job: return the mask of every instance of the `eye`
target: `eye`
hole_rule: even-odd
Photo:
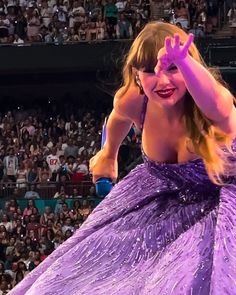
[[[177,69],[177,67],[176,66],[172,64],[167,70],[170,71],[176,71]]]

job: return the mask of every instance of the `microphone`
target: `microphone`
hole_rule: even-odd
[[[97,196],[98,195],[102,197],[105,197],[111,191],[112,187],[112,179],[104,177],[102,177],[97,180],[95,185],[96,189]],[[102,132],[101,147],[102,149],[104,145],[106,140],[106,132],[107,116],[104,121]]]

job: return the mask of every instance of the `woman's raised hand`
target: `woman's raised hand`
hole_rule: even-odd
[[[178,66],[178,62],[184,59],[185,59],[188,54],[188,51],[192,43],[194,38],[194,34],[190,34],[189,33],[188,38],[184,44],[180,46],[180,37],[177,33],[176,35],[175,33],[174,38],[168,37],[165,38],[165,46],[159,50],[157,58],[158,62],[155,68],[155,73],[158,74],[160,70],[168,68],[171,64],[176,64],[174,65]]]

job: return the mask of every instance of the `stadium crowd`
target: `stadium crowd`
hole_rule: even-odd
[[[7,198],[1,194],[0,211],[0,294],[5,294],[20,281],[55,249],[78,229],[99,201],[93,185],[90,180],[88,161],[100,148],[102,125],[106,114],[80,108],[76,111],[74,105],[67,105],[61,115],[56,104],[49,102],[46,108],[24,109],[20,108],[0,114],[0,188],[9,187]],[[137,158],[137,150],[131,157],[127,149],[141,140],[132,128],[121,149],[120,154],[124,164]],[[79,191],[79,186],[86,180],[89,184],[88,193],[82,195]],[[43,188],[54,188],[49,191],[54,193],[45,197]],[[69,184],[74,184],[73,188],[69,190]],[[124,166],[120,160],[121,171]]]
[[[183,0],[107,0],[38,0],[0,0],[0,43],[11,43],[18,44],[34,42],[39,42],[60,44],[70,42],[75,42],[114,39],[132,39],[138,34],[146,23],[151,20],[160,20],[174,23],[186,30],[190,30],[198,37],[203,37],[207,34],[212,33],[217,27],[219,4],[218,0],[191,0],[187,1]]]

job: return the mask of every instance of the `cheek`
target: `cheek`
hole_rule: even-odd
[[[182,91],[186,91],[186,85],[184,81],[183,77],[181,73],[176,73],[178,74],[173,75],[172,80],[178,88],[178,89]]]
[[[151,77],[152,76],[148,77],[145,77],[145,79],[141,79],[141,83],[144,91],[147,95],[149,93],[155,88],[157,81],[156,77]]]

